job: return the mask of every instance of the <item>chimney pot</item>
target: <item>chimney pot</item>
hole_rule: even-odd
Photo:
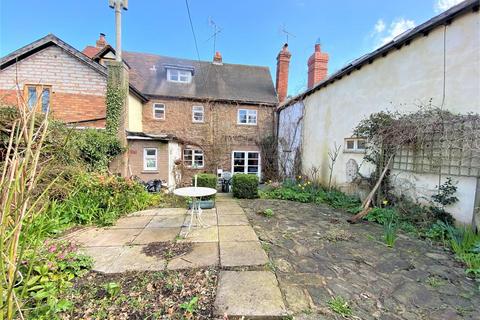
[[[281,103],[286,99],[288,90],[288,81],[289,65],[291,54],[288,49],[288,45],[286,42],[277,56],[276,84],[276,89],[279,101]]]
[[[101,49],[101,48],[105,47],[107,43],[105,38],[105,34],[104,33],[100,33],[99,35],[99,39],[96,42],[96,47]]]
[[[321,51],[321,47],[319,43],[315,43],[314,53],[308,58],[308,89],[313,87],[327,77],[328,69],[328,63],[329,57],[327,53]]]
[[[222,60],[222,56],[220,52],[217,51],[214,56],[213,63],[215,64],[219,64],[219,65],[223,64]]]

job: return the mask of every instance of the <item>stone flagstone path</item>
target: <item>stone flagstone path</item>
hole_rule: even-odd
[[[265,269],[265,265],[269,262],[268,258],[260,243],[243,210],[231,196],[219,194],[216,202],[217,209],[203,210],[203,220],[209,226],[204,228],[193,228],[187,238],[183,239],[180,235],[185,234],[189,218],[185,209],[177,208],[152,209],[134,213],[118,220],[114,226],[103,228],[86,228],[70,234],[66,238],[80,244],[83,251],[94,258],[94,270],[106,273],[116,273],[128,271],[154,271],[183,269],[214,266],[221,267],[215,304],[216,314],[220,316],[227,314],[231,316],[262,317],[281,317],[287,314],[275,274]],[[141,250],[150,243],[168,241],[190,242],[194,245],[191,252],[182,256],[167,260],[145,255]]]

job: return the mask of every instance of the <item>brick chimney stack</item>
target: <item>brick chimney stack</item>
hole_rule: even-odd
[[[318,42],[315,46],[315,50],[308,60],[308,90],[314,86],[321,81],[327,77],[328,67],[328,63],[329,57],[327,53],[321,52],[321,47]]]
[[[99,38],[96,42],[96,47],[100,49],[104,48],[105,47],[107,43],[105,38],[105,34],[104,33],[100,33]]]
[[[222,60],[222,56],[220,52],[217,51],[214,56],[213,63],[214,64],[221,65],[223,64]]]
[[[285,100],[287,96],[288,86],[288,81],[289,65],[291,54],[288,49],[288,45],[289,44],[285,43],[278,55],[277,58],[276,82],[276,89],[279,101],[281,104]]]

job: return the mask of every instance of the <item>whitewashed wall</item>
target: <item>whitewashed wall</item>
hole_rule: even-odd
[[[285,109],[280,111],[278,118],[279,125],[278,128],[278,156],[280,173],[286,177],[291,177],[295,174],[294,172],[295,160],[297,156],[297,153],[301,152],[301,148],[303,125],[304,106],[302,100],[292,105]]]
[[[431,98],[434,105],[441,106],[443,89],[444,26],[432,30],[427,36],[421,36],[399,50],[389,52],[387,56],[375,59],[373,63],[367,65],[305,98],[304,103],[305,107],[302,158],[303,170],[307,171],[312,167],[319,167],[324,183],[328,178],[328,152],[335,143],[343,145],[344,139],[352,135],[352,131],[360,120],[373,113],[384,110],[416,111],[419,104],[426,104]],[[456,18],[446,28],[446,92],[444,108],[459,113],[480,112],[480,12],[470,12]],[[465,177],[452,177],[458,181],[460,202],[449,210],[458,221],[468,223],[472,221],[477,179]],[[347,185],[346,164],[349,159],[355,159],[360,165],[360,172],[368,175],[372,168],[362,163],[363,154],[342,152],[334,169],[334,182],[339,186]],[[438,176],[416,175],[412,179],[426,193],[432,192],[438,183]]]

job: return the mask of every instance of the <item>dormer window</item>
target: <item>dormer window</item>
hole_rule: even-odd
[[[166,73],[167,81],[171,82],[184,83],[190,83],[194,74],[194,70],[195,70],[193,66],[180,65],[174,64],[164,64],[165,70],[166,68]]]
[[[168,68],[170,69],[167,69],[167,80],[173,82],[186,83],[190,83],[191,81],[192,76],[192,72],[187,70],[172,69]]]

